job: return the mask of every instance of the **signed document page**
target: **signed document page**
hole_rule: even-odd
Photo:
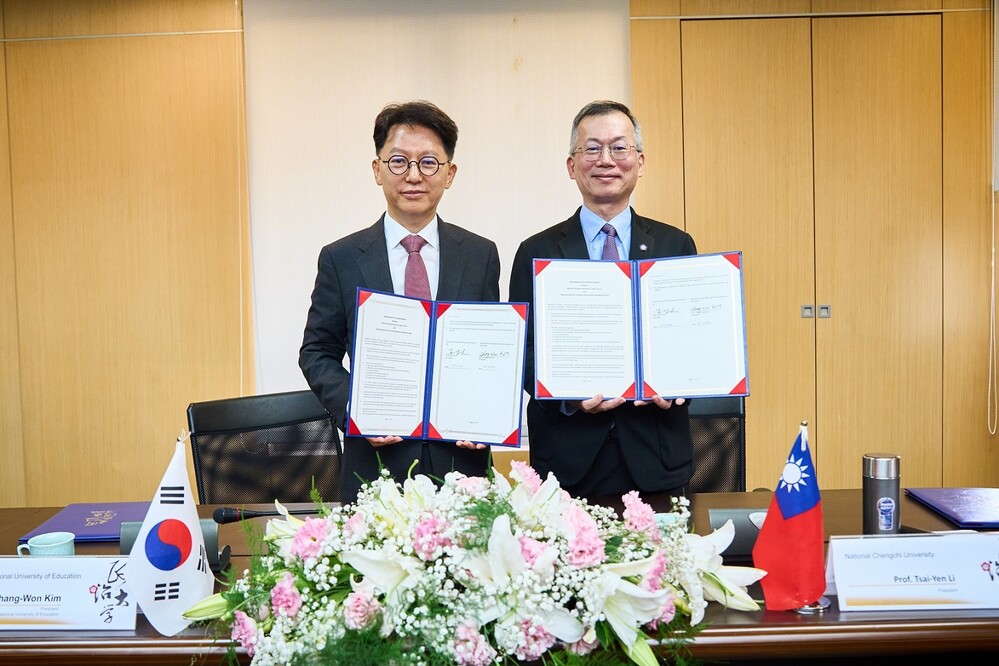
[[[435,320],[432,379],[430,388],[429,431],[431,439],[468,440],[478,443],[518,446],[520,442],[527,304],[493,303],[435,303]]]
[[[354,349],[351,355],[351,386],[348,433],[353,436],[375,436],[398,435],[404,437],[422,437],[430,338],[430,302],[378,292],[359,291],[355,328]]]
[[[741,264],[741,254],[728,253],[682,257],[639,262],[639,298],[642,374],[645,395],[659,395],[666,398],[746,394],[747,362]]]
[[[631,262],[573,260],[534,260],[535,396],[540,399],[586,399],[601,393],[606,398],[619,396],[634,397],[636,380],[635,331]]]

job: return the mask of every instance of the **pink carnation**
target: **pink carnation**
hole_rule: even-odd
[[[329,527],[326,519],[308,517],[303,525],[296,531],[291,548],[291,553],[305,559],[315,557],[320,551],[328,532]]]
[[[343,530],[345,536],[349,537],[361,535],[366,531],[366,520],[364,514],[357,512],[352,515],[346,522],[344,525]]]
[[[675,598],[673,594],[669,594],[666,603],[661,610],[659,616],[648,624],[649,629],[654,630],[658,629],[660,624],[667,625],[674,619],[676,613]]]
[[[377,618],[381,607],[378,601],[367,591],[361,590],[350,593],[344,601],[344,623],[347,628],[355,630],[363,630],[371,626]]]
[[[488,480],[483,477],[461,477],[456,483],[457,488],[464,494],[471,496],[477,496],[483,493],[488,487]]]
[[[564,515],[571,529],[572,533],[568,541],[569,557],[570,564],[577,567],[586,567],[598,565],[606,559],[605,546],[604,542],[600,537],[598,527],[592,517],[580,505],[570,504],[566,509]]]
[[[530,490],[532,494],[537,492],[540,488],[542,484],[542,480],[535,470],[528,464],[522,461],[511,461],[511,477],[526,485]]]
[[[556,640],[555,636],[539,625],[534,624],[529,620],[525,619],[520,621],[520,628],[522,635],[522,640],[515,651],[515,656],[519,659],[526,661],[532,661],[539,660],[548,649],[553,646]]]
[[[452,541],[443,534],[449,524],[434,516],[428,516],[415,525],[413,547],[419,557],[425,561],[429,561],[440,555],[443,548],[453,545]]]
[[[302,601],[301,596],[295,585],[294,579],[290,572],[286,572],[284,577],[271,589],[271,603],[276,613],[283,614],[290,618],[295,618],[302,605]]]
[[[539,556],[547,548],[546,544],[528,536],[520,536],[519,541],[522,555],[528,566],[533,567]]]
[[[489,644],[484,636],[479,632],[475,622],[470,620],[458,625],[456,632],[456,639],[453,644],[456,663],[462,666],[485,666],[492,663],[497,654],[494,648]]]
[[[571,652],[578,655],[585,655],[597,648],[600,644],[598,639],[594,635],[594,640],[588,642],[585,638],[581,638],[577,641],[566,645],[566,649]]]
[[[234,619],[232,630],[231,639],[239,642],[242,647],[247,650],[247,655],[252,657],[254,653],[257,640],[257,626],[254,620],[248,616],[242,611],[236,610],[234,613]]]
[[[656,523],[654,509],[641,499],[637,491],[631,491],[622,497],[625,508],[623,512],[626,527],[633,531],[645,533],[655,542],[661,541],[661,531]]]
[[[653,560],[653,564],[643,577],[641,583],[642,588],[652,591],[657,591],[663,589],[663,581],[667,572],[667,559],[665,555],[662,551],[657,551]]]

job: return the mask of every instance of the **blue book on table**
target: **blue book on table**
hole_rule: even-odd
[[[143,521],[149,506],[148,500],[138,502],[107,502],[70,504],[34,529],[21,537],[18,543],[23,543],[35,535],[48,532],[63,531],[74,533],[76,542],[110,542],[119,541],[121,523],[128,521]]]
[[[907,488],[905,492],[909,496],[945,517],[962,529],[999,529],[999,488],[933,488]]]

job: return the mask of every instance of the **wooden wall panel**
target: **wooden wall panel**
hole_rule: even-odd
[[[990,180],[992,135],[990,38],[991,26],[988,13],[970,12],[943,14],[943,145],[944,275],[943,486],[999,486],[999,465],[996,461],[996,438],[988,433],[988,392],[991,219],[992,184]]]
[[[700,253],[743,250],[751,395],[747,400],[747,438],[754,443],[747,461],[747,487],[774,487],[779,470],[773,462],[784,459],[803,419],[812,421],[814,414],[814,320],[800,318],[800,305],[814,302],[813,259],[810,26],[808,18],[685,22],[682,27],[686,221]]]
[[[782,14],[807,13],[810,9],[810,0],[721,0],[683,0],[681,12],[683,16],[740,16]]]
[[[657,16],[674,16],[678,15],[680,6],[680,0],[630,0],[630,17]]]
[[[33,453],[25,462],[26,504],[52,505],[76,501],[147,499],[164,471],[176,437],[186,425],[186,407],[191,401],[238,395],[252,390],[251,331],[242,85],[242,36],[238,31],[213,34],[161,35],[8,42],[7,64],[24,442]],[[7,26],[18,23],[7,13]]]
[[[665,18],[710,16],[729,17],[744,17],[766,15],[810,15],[842,13],[870,14],[875,13],[942,11],[966,9],[990,9],[989,0],[631,0],[629,14],[633,17],[656,17]]]
[[[232,29],[241,26],[241,3],[237,0],[3,0],[8,21],[6,37],[12,39],[137,34],[155,32],[187,32],[209,30]]]
[[[6,68],[4,51],[0,50],[0,459],[4,460],[0,468],[0,506],[18,506],[23,504],[25,499],[24,456],[24,442],[22,436],[18,329],[13,221],[11,211],[10,172],[7,118]],[[2,35],[2,7],[0,7],[0,35]]]
[[[942,201],[941,20],[939,15],[813,19],[816,269],[816,302],[832,306],[832,318],[817,320],[817,425],[822,435],[817,463],[824,488],[849,488],[861,486],[861,458],[873,447],[901,454],[904,486],[940,486],[942,479]]]
[[[640,214],[669,223],[680,228],[684,228],[683,169],[684,162],[680,51],[680,23],[676,20],[662,21],[631,21],[632,64],[632,109],[641,124],[645,157],[644,175],[634,194],[635,207]],[[643,54],[637,59],[634,54]]]
[[[811,0],[812,11],[816,13],[844,13],[855,12],[859,13],[925,11],[972,8],[985,8],[989,6],[987,0],[838,0]]]
[[[903,453],[903,485],[999,485],[999,467],[990,461],[996,438],[987,429],[991,215],[999,212],[999,200],[991,195],[991,18],[988,1],[969,0],[857,3],[850,0],[812,0],[811,12],[854,11],[865,16],[814,18],[813,52],[822,54],[815,66],[816,140],[817,281],[815,302],[834,306],[831,320],[816,321],[819,404],[811,430],[825,487],[858,487],[861,454],[874,447]],[[727,215],[722,201],[693,197],[699,181],[715,177],[707,167],[694,167],[726,140],[730,118],[706,101],[697,106],[698,113],[713,114],[713,130],[694,113],[649,115],[644,109],[670,108],[675,89],[641,90],[638,72],[677,68],[678,56],[633,38],[632,61],[635,107],[646,124],[663,121],[686,130],[678,156],[686,183],[685,223],[704,251],[712,234],[699,225],[700,209]],[[653,17],[633,20],[633,31],[654,32],[654,23],[683,26],[681,84],[685,97],[713,87],[698,78],[725,76],[712,68],[695,71],[688,28],[706,29],[708,22],[680,21],[697,3],[632,2],[632,16]],[[753,378],[776,371],[758,366],[759,338],[750,322],[749,467],[769,444],[753,426],[761,384]],[[651,190],[671,189],[674,183],[648,172],[638,201]],[[741,194],[747,211],[761,208],[756,193]],[[864,29],[851,35],[831,28],[845,21]],[[923,16],[867,16],[872,12],[925,12]],[[710,7],[718,13],[738,6],[721,0]],[[787,345],[784,331],[775,331],[772,346]],[[762,306],[767,318],[782,308],[768,301]],[[753,146],[752,129],[733,134]],[[747,294],[753,294],[751,269],[747,264]],[[763,471],[762,485],[771,486],[770,472]],[[750,152],[737,147],[735,163]],[[740,81],[723,83],[739,91]],[[760,482],[750,471],[750,487]],[[737,172],[734,181],[750,178]]]

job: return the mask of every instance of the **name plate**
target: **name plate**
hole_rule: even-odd
[[[840,611],[917,610],[940,609],[999,609],[999,534],[964,532],[881,536],[835,536],[830,538],[827,562],[827,594],[837,595]]]
[[[129,592],[126,583],[127,556],[0,557],[0,630],[68,630],[91,629],[134,630],[136,625],[136,604]]]

